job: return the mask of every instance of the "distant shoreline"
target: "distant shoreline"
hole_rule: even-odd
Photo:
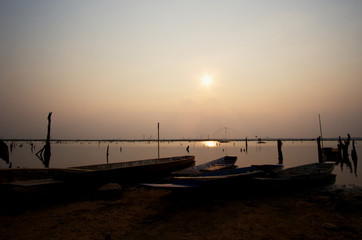
[[[157,142],[157,139],[51,139],[50,142]],[[263,141],[267,142],[271,142],[279,140],[284,141],[316,141],[316,138],[248,138],[247,137],[247,141],[254,142]],[[159,142],[193,142],[216,141],[225,143],[225,139],[217,138],[202,139],[194,138],[187,139],[183,138],[181,139],[160,139]],[[27,142],[31,142],[46,141],[46,139],[16,139],[4,138],[3,141]],[[245,142],[246,140],[245,138],[237,138],[233,139],[227,139],[227,142]],[[323,138],[323,141],[338,141],[338,137],[334,137],[332,138]],[[352,137],[351,140],[362,141],[362,137]],[[342,139],[346,139],[343,136]]]

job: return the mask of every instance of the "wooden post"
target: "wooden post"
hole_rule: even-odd
[[[52,113],[51,111],[48,115],[48,121],[47,136],[46,143],[43,147],[43,148],[39,150],[36,154],[37,157],[42,161],[44,166],[48,169],[51,155],[50,132],[51,128],[51,117]]]
[[[51,154],[50,138],[51,122],[51,117],[52,113],[51,111],[48,115],[48,121],[47,138],[45,147],[44,156],[44,161],[46,165],[46,167],[49,167],[49,165]]]
[[[279,164],[283,164],[283,160],[282,147],[282,141],[280,140],[277,141],[278,153],[278,162]]]
[[[354,173],[356,177],[357,175],[357,161],[358,163],[357,153],[355,147],[355,140],[353,140],[352,143],[352,149],[351,153],[352,159],[354,166]]]
[[[323,149],[323,141],[322,128],[320,115],[319,113],[319,118],[320,132],[320,138],[321,146]]]
[[[158,160],[160,157],[160,136],[159,133],[160,125],[158,122]]]
[[[107,146],[106,155],[106,161],[108,165],[109,162],[109,145]]]
[[[317,138],[318,154],[318,162],[321,163],[323,162],[322,148],[321,145],[321,137],[319,137]]]
[[[9,163],[9,150],[7,145],[4,141],[0,139],[0,158],[2,158],[8,165]]]
[[[248,140],[246,136],[245,141],[245,150],[247,153],[248,149]]]

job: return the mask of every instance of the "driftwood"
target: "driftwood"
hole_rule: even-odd
[[[49,167],[49,165],[51,154],[50,134],[51,126],[51,117],[52,113],[51,111],[48,115],[48,121],[47,136],[46,143],[43,147],[43,148],[39,150],[36,154],[37,157],[42,161],[43,165],[47,168]]]
[[[339,142],[338,146],[342,151],[342,159],[340,163],[341,168],[343,171],[344,164],[348,166],[346,167],[349,168],[352,174],[352,165],[349,158],[349,151],[348,153],[350,142],[350,138],[351,140],[350,134],[347,134],[347,139],[342,142],[340,135],[339,138],[338,142]]]

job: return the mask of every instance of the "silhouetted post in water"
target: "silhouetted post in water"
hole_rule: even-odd
[[[8,165],[9,163],[9,149],[6,143],[2,140],[0,140],[0,158],[2,158]]]
[[[347,136],[347,140],[343,141],[345,142],[343,144],[340,135],[339,138],[339,145],[340,145],[342,149],[343,159],[348,158],[349,155],[348,150],[350,143],[350,134],[347,134],[348,138]]]
[[[317,138],[318,152],[318,159],[319,163],[322,163],[323,162],[323,158],[321,144],[321,137],[319,137]]]
[[[282,147],[282,142],[281,140],[277,140],[278,154],[278,162],[279,164],[283,164],[283,160]]]
[[[47,136],[46,143],[43,148],[36,153],[36,156],[42,161],[44,166],[47,168],[49,167],[49,165],[51,154],[50,137],[51,121],[51,117],[52,113],[51,111],[48,115],[48,123]]]
[[[345,142],[343,144],[340,135],[339,138],[339,148],[343,149],[342,150],[342,155],[341,168],[343,171],[343,164],[346,164],[350,169],[352,173],[352,165],[349,159],[349,153],[348,151],[350,143],[350,134],[347,134],[347,140],[343,141]]]
[[[357,175],[357,162],[358,162],[356,149],[355,148],[355,140],[353,140],[352,145],[352,149],[351,153],[352,159],[354,166],[354,171],[356,177]]]
[[[245,141],[245,150],[247,153],[248,149],[248,140],[246,136]]]
[[[323,148],[323,141],[322,128],[320,115],[319,113],[319,118],[320,132],[320,137],[321,145]]]
[[[159,134],[160,124],[158,123],[157,127],[158,125],[158,160],[160,157],[160,135]]]
[[[106,154],[106,159],[108,165],[109,162],[109,144],[107,147]]]

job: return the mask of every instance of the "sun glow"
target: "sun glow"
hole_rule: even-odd
[[[216,147],[217,146],[217,142],[215,141],[205,141],[203,142],[204,146],[209,147]]]
[[[206,74],[201,78],[202,84],[203,86],[210,87],[213,82],[213,80],[212,76]]]

